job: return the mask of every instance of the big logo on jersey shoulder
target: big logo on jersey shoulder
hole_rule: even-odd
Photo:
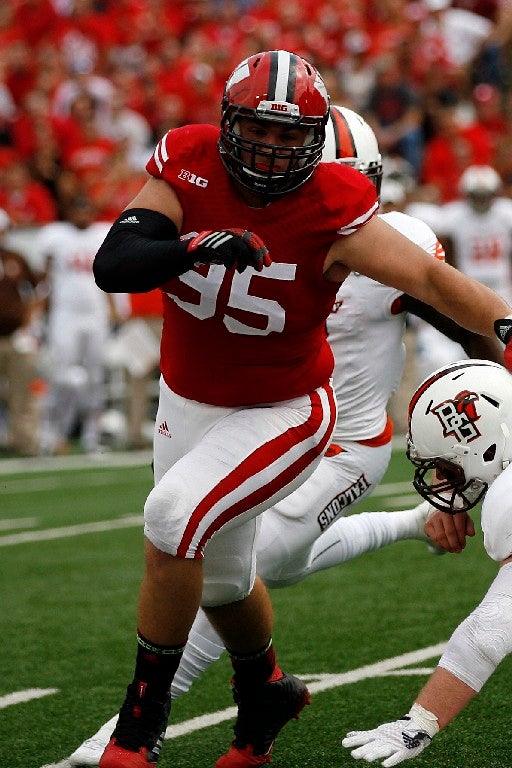
[[[431,412],[435,414],[441,423],[443,430],[443,436],[453,435],[459,443],[468,443],[480,436],[476,423],[480,417],[477,412],[476,403],[479,398],[478,394],[467,390],[463,390],[455,396],[453,400],[447,400],[440,404],[431,408]]]
[[[208,180],[205,178],[197,175],[186,169],[181,169],[180,173],[178,174],[178,178],[188,181],[191,184],[204,188],[208,186]]]

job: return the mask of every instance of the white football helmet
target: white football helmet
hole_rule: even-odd
[[[322,155],[322,161],[329,162],[337,160],[355,167],[366,175],[375,185],[379,194],[383,173],[382,158],[374,132],[367,122],[357,113],[343,106],[331,105],[329,118],[326,128],[326,134],[325,143]]]
[[[491,166],[485,165],[472,165],[467,168],[462,175],[459,181],[459,189],[460,193],[466,200],[476,214],[484,215],[490,209],[499,191],[502,184],[500,176]]]
[[[501,179],[498,173],[491,166],[485,165],[470,165],[462,174],[459,181],[459,189],[461,193],[466,196],[471,195],[495,195],[501,187]]]
[[[416,468],[413,483],[419,494],[437,508],[449,512],[467,511],[479,502],[489,486],[512,461],[512,375],[502,366],[491,361],[471,359],[458,361],[435,371],[421,384],[411,398],[408,417],[407,456]],[[429,470],[435,470],[435,477],[428,481],[424,478]]]

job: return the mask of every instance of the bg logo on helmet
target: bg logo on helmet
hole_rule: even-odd
[[[453,400],[448,400],[430,409],[438,418],[443,428],[443,436],[453,435],[459,443],[468,443],[480,436],[480,433],[475,423],[480,417],[477,413],[476,406],[476,402],[479,398],[478,394],[465,390],[457,394]]]

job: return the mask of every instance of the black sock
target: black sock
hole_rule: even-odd
[[[157,700],[164,700],[168,693],[173,679],[181,659],[185,646],[163,646],[153,643],[137,632],[138,645],[134,677],[137,682],[144,684],[146,693]]]
[[[283,675],[276,662],[275,653],[271,638],[268,643],[257,651],[247,654],[241,654],[227,649],[230,656],[232,665],[235,673],[234,677],[237,688],[251,688],[258,685],[262,685],[271,679],[278,679]]]

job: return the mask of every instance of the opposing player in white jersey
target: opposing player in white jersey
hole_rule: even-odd
[[[499,174],[490,165],[471,165],[462,174],[459,184],[460,198],[437,208],[438,220],[435,225],[435,230],[446,251],[446,260],[456,268],[496,291],[508,301],[512,298],[512,200],[499,195],[502,184]],[[430,327],[422,324],[418,339],[421,350],[419,357],[420,377],[424,378],[433,370],[464,356],[464,350]]]
[[[455,267],[493,289],[507,300],[512,299],[512,200],[499,195],[502,184],[500,176],[490,165],[471,165],[462,174],[459,184],[461,199],[446,204],[442,207],[438,233],[446,248],[447,260]]]
[[[364,553],[403,539],[427,539],[422,529],[429,509],[426,501],[414,509],[389,512],[363,513],[344,517],[345,513],[375,489],[382,479],[390,460],[393,428],[387,413],[387,403],[401,379],[405,358],[403,338],[407,310],[431,319],[464,344],[472,354],[494,357],[502,354],[498,343],[466,331],[420,302],[360,274],[351,273],[340,288],[327,324],[328,334],[335,358],[334,385],[338,406],[338,416],[331,446],[313,474],[300,488],[263,514],[257,549],[258,574],[269,587],[283,587],[301,580],[311,573],[346,562]],[[381,157],[373,131],[358,114],[346,108],[331,106],[323,160],[352,164],[372,179],[379,191],[383,172]],[[200,609],[190,634],[186,648],[171,688],[174,697],[186,692],[196,677],[222,654],[225,647]],[[436,257],[443,258],[443,250],[431,229],[422,222],[399,212],[382,215],[385,221]],[[71,765],[97,765],[117,720],[115,716],[69,757]],[[371,338],[371,355],[366,345]]]
[[[110,227],[109,223],[95,222],[92,204],[84,197],[77,197],[70,204],[67,220],[48,224],[40,230],[36,245],[38,258],[45,267],[48,277],[49,303],[47,323],[47,349],[50,360],[49,370],[50,380],[49,404],[44,438],[48,452],[64,452],[74,425],[78,418],[82,420],[81,444],[86,451],[94,450],[98,445],[97,420],[104,403],[105,372],[104,353],[113,305],[111,298],[101,291],[95,283],[92,268],[94,257]]]
[[[360,514],[344,518],[346,511],[372,492],[380,482],[389,463],[393,428],[387,412],[388,401],[400,383],[405,361],[404,335],[407,312],[422,317],[462,344],[470,355],[502,361],[500,344],[469,333],[418,300],[358,273],[351,273],[338,290],[336,302],[327,322],[328,337],[335,355],[334,385],[338,407],[338,415],[331,445],[324,459],[311,478],[295,492],[264,514],[258,541],[258,572],[268,586],[279,587],[298,582],[310,573],[343,563],[359,555],[401,539],[421,537],[426,508],[424,504],[413,510]],[[347,108],[332,106],[323,159],[351,163],[364,172],[380,189],[382,164],[376,139],[369,125],[357,114]],[[387,223],[437,258],[444,258],[444,251],[433,231],[422,221],[395,211],[378,215]],[[366,343],[369,338],[372,343],[370,355]]]
[[[483,498],[481,521],[486,553],[500,565],[499,571],[480,604],[454,631],[436,668],[405,716],[367,731],[351,731],[343,740],[343,746],[349,748],[353,757],[368,762],[378,761],[386,768],[416,757],[430,744],[433,737],[461,712],[478,693],[503,659],[512,652],[512,402],[512,376],[501,366],[485,360],[461,360],[435,372],[422,383],[412,397],[409,409],[409,457],[416,466],[414,486],[437,510],[425,527],[438,543],[444,539],[446,529],[455,528],[463,534],[466,524],[467,511]],[[425,479],[436,469],[434,485]]]

